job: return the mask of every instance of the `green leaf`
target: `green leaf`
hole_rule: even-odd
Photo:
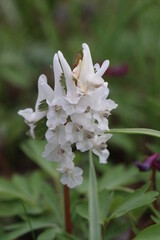
[[[107,216],[109,212],[111,204],[113,197],[113,193],[114,192],[110,193],[105,190],[101,192],[100,192],[99,196],[100,210],[100,223],[103,224],[104,224]]]
[[[64,222],[63,224],[63,214],[61,210],[60,212],[61,208],[61,203],[60,198],[63,196],[57,196],[58,194],[53,190],[56,190],[52,187],[54,186],[49,185],[47,182],[43,182],[41,186],[43,190],[43,197],[46,204],[46,206],[48,206],[51,212],[51,209],[53,213],[57,223],[61,226],[63,226]]]
[[[89,168],[89,187],[88,191],[89,195],[89,239],[92,240],[100,240],[101,238],[100,228],[99,221],[99,211],[98,198],[97,183],[95,171],[93,163],[92,153],[90,149],[89,154],[90,165]]]
[[[57,219],[59,219],[61,215],[59,211],[58,204],[57,195],[53,192],[54,188],[52,189],[49,183],[45,182],[41,172],[36,171],[31,175],[27,175],[26,177],[17,175],[14,175],[12,179],[10,181],[4,180],[5,179],[0,180],[1,190],[2,192],[2,184],[4,189],[3,194],[0,198],[1,199],[0,204],[0,216],[9,216],[20,215],[18,216],[24,215],[24,210],[22,207],[22,203],[24,202],[26,210],[27,213],[30,214],[35,215],[40,214],[45,211],[49,211],[53,210],[55,214]]]
[[[33,139],[29,139],[29,140],[21,145],[22,150],[24,151],[26,155],[38,165],[39,165],[41,169],[42,169],[50,176],[55,180],[58,180],[59,183],[59,176],[57,172],[55,166],[57,165],[52,162],[47,161],[47,160],[42,157],[42,152],[44,151],[45,143],[46,142],[31,140]]]
[[[160,224],[160,219],[152,215],[151,217],[153,221],[157,224]]]
[[[124,128],[120,129],[121,128],[117,129],[111,129],[105,133],[121,134],[138,134],[147,135],[160,138],[160,131],[155,130],[151,129],[143,128]]]
[[[28,223],[27,222],[25,223],[20,223],[15,225],[14,229],[13,231],[9,231],[3,234],[3,233],[0,235],[0,239],[7,240],[14,240],[25,234],[30,232],[30,227]],[[47,227],[54,228],[58,230],[59,228],[53,223],[53,219],[52,216],[47,216],[46,214],[46,216],[35,218],[30,218],[30,220],[33,230],[42,229]],[[11,227],[10,228],[11,230]]]
[[[62,233],[57,233],[57,240],[80,240],[81,238],[80,239],[76,237],[76,236],[72,234],[73,235],[69,234],[65,233],[67,232],[60,232]]]
[[[113,193],[110,193],[105,190],[99,193],[99,202],[100,208],[99,215],[100,213],[99,220],[99,224],[104,224],[104,223],[109,212],[110,206],[111,206],[111,202],[113,197]],[[84,203],[79,204],[76,208],[76,212],[82,217],[88,220],[89,220],[88,209],[88,202],[86,201],[82,202]]]
[[[88,201],[87,203],[86,201],[82,203],[76,207],[76,212],[82,217],[88,220],[89,219],[88,210]]]
[[[146,228],[139,233],[134,239],[135,240],[159,240],[160,238],[160,224],[154,224],[156,225],[152,225]]]
[[[27,177],[29,176],[26,176],[26,180],[28,181],[28,185],[30,186],[30,192],[32,196],[35,200],[35,202],[39,202],[39,199],[42,193],[42,186],[45,182],[44,177],[41,171],[34,171],[31,176]]]
[[[22,200],[31,204],[34,204],[34,200],[31,197],[31,196],[25,193],[18,190],[15,185],[11,183],[11,182],[4,179],[0,179],[0,199],[6,199],[10,200],[13,199],[17,199],[15,198]]]
[[[56,232],[55,229],[48,229],[46,230],[39,235],[37,239],[38,240],[54,240],[56,236]]]
[[[24,214],[24,211],[20,202],[21,201],[17,201],[16,200],[12,201],[0,202],[0,217],[9,217],[21,214]]]
[[[19,175],[15,174],[12,179],[13,184],[17,189],[18,191],[23,193],[24,194],[29,196],[30,195],[32,196],[30,185],[28,182],[28,179]]]
[[[125,232],[127,232],[130,227],[130,223],[129,222],[121,221],[115,221],[114,219],[113,224],[109,224],[107,227],[106,233],[105,240],[112,240],[115,239],[113,240],[117,239],[118,240],[120,235]]]
[[[111,218],[114,218],[119,217],[126,214],[128,212],[134,209],[141,207],[150,203],[154,201],[158,195],[159,193],[154,191],[146,192],[149,186],[149,184],[147,184],[133,193],[132,193],[127,196],[126,197],[121,204],[118,205],[116,209],[114,209],[113,214],[112,212]]]
[[[110,190],[126,190],[120,187],[122,187],[123,186],[138,180],[136,177],[136,175],[138,172],[138,171],[135,167],[133,168],[126,169],[125,167],[121,165],[117,166],[110,167],[109,163],[106,168],[106,170],[105,174],[102,178],[99,183],[99,186],[100,190],[105,190],[103,189]],[[117,177],[114,177],[115,176]]]

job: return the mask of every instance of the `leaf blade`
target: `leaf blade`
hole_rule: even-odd
[[[155,224],[153,225],[152,225],[146,228],[139,233],[134,239],[135,240],[151,240],[155,239],[155,240],[157,239],[158,240],[160,236],[160,224]]]
[[[92,153],[90,149],[89,156],[90,161],[89,172],[89,209],[89,239],[92,240],[101,240],[100,228],[99,221],[99,214],[98,197],[97,183],[95,171],[93,163]]]
[[[132,210],[146,205],[154,201],[158,195],[159,193],[154,191],[146,192],[149,186],[148,183],[141,188],[137,190],[133,193],[129,194],[126,198],[114,211],[111,216],[111,218],[116,218],[126,214],[127,213]]]
[[[108,131],[104,133],[108,134],[106,133],[121,134],[138,134],[147,135],[160,138],[160,131],[151,129],[143,128],[119,128],[117,129],[111,129]]]

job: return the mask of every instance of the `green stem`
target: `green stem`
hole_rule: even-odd
[[[152,186],[153,191],[157,191],[156,184],[156,168],[153,167],[152,170],[151,178],[150,179]],[[157,199],[156,199],[153,204],[156,209],[159,209],[158,203]]]
[[[150,180],[152,184],[153,191],[156,191],[156,170],[153,166],[152,170],[151,179]]]
[[[151,205],[150,203],[150,208],[158,219],[160,219],[160,214],[158,210],[154,207],[153,202]]]
[[[34,233],[32,225],[30,220],[28,216],[26,208],[23,202],[21,200],[20,202],[24,210],[24,212],[26,216],[27,221],[31,231],[32,237],[33,240],[36,240],[35,233]]]
[[[107,135],[107,133],[120,134],[135,134],[146,135],[160,138],[160,131],[150,129],[144,128],[120,128],[118,129],[110,129],[110,130],[105,132]]]

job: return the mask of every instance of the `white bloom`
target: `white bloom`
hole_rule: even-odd
[[[79,101],[81,96],[78,93],[77,88],[73,80],[73,75],[71,69],[63,55],[59,50],[58,52],[58,57],[59,55],[60,62],[62,66],[66,82],[67,93],[66,98],[67,101],[72,104],[77,104]]]
[[[45,135],[47,141],[51,143],[53,143],[53,145],[59,144],[63,145],[66,144],[67,141],[65,137],[65,126],[63,125],[61,125],[57,127],[55,128],[57,129],[51,130],[48,129]]]
[[[86,130],[85,129],[82,133],[81,137],[77,143],[76,144],[77,149],[81,151],[82,152],[89,151],[87,150],[91,149],[93,144],[92,145],[92,140],[94,137],[94,132],[90,132]]]
[[[107,146],[106,142],[113,136],[110,134],[104,134],[106,135],[99,136],[95,136],[93,140],[92,138],[92,149],[93,153],[97,155],[99,158],[99,162],[102,163],[106,163],[109,156],[109,151],[107,150]]]
[[[66,105],[66,102],[64,98],[65,96],[65,92],[60,82],[62,74],[62,69],[59,62],[58,56],[59,55],[55,54],[53,60],[54,78],[54,92],[47,83],[43,83],[43,85],[42,85],[47,101],[49,108],[47,115],[47,120],[48,118],[47,125],[50,130],[54,129],[60,124],[64,124],[66,123],[67,115],[65,111],[64,110],[64,105]]]
[[[53,131],[49,130],[46,133],[46,138],[48,142],[45,147],[45,150],[42,155],[44,157],[48,160],[51,160],[57,162],[62,162],[64,158],[66,160],[68,159],[72,161],[74,158],[74,154],[72,151],[71,144],[68,142],[67,141],[65,137],[65,129],[64,125],[60,125],[54,130]]]
[[[50,161],[59,162],[63,162],[65,159],[65,161],[70,160],[68,161],[73,161],[73,160],[75,156],[76,155],[72,152],[71,145],[68,143],[67,143],[64,145],[62,145],[58,144],[54,145],[51,143],[47,143],[45,147],[45,150],[42,155],[43,157]]]
[[[104,84],[104,80],[102,79],[102,75],[104,74],[107,69],[109,65],[109,61],[108,60],[104,61],[104,62],[101,67],[97,67],[98,65],[97,66],[96,64],[97,70],[96,74],[95,72],[91,56],[90,51],[88,45],[84,43],[82,46],[83,48],[83,59],[79,61],[79,73],[77,73],[77,67],[73,72],[76,72],[76,75],[80,77],[77,78],[77,85],[82,93],[87,94],[91,91],[94,91],[95,88],[99,87]]]
[[[83,173],[82,169],[78,167],[74,167],[74,165],[71,166],[71,164],[69,161],[68,165],[68,167],[66,163],[66,166],[62,165],[62,167],[57,170],[62,173],[61,180],[60,178],[61,183],[68,186],[68,187],[73,188],[77,186],[82,184],[83,180],[82,173],[83,175]]]
[[[32,108],[28,108],[23,110],[19,110],[18,113],[20,115],[24,118],[26,123],[30,128],[30,133],[33,138],[34,138],[34,133],[35,123],[42,119],[46,114],[46,110],[42,111],[39,107],[42,101],[45,100],[45,96],[42,88],[42,84],[47,83],[47,79],[45,75],[40,75],[39,79],[38,80],[38,97],[35,106],[35,110],[34,112]]]
[[[85,129],[92,131],[94,130],[94,128],[92,124],[93,123],[92,120],[93,122],[92,116],[90,112],[86,112],[86,113],[79,114],[75,113],[77,114],[72,114],[71,117],[72,122],[77,124],[81,126]]]
[[[47,114],[47,125],[50,130],[52,130],[56,128],[59,124],[64,124],[66,123],[67,115],[64,110],[61,107],[57,106],[52,107],[54,108],[49,108],[49,110]]]
[[[30,133],[34,138],[34,130],[36,122],[40,120],[45,116],[48,118],[46,124],[48,128],[45,135],[47,142],[42,156],[49,160],[54,161],[59,163],[59,167],[57,170],[62,174],[61,179],[62,184],[66,185],[71,188],[73,188],[81,184],[83,180],[82,175],[83,172],[81,168],[75,167],[73,162],[75,155],[72,151],[72,144],[75,144],[77,149],[83,152],[88,151],[90,148],[98,157],[100,163],[106,163],[109,155],[106,143],[112,135],[110,134],[104,134],[104,131],[109,130],[108,115],[109,117],[111,111],[117,107],[113,100],[108,99],[109,91],[108,84],[102,77],[109,65],[109,60],[104,61],[101,66],[97,63],[93,66],[90,50],[87,44],[82,45],[83,51],[82,58],[77,58],[76,65],[72,71],[69,65],[63,55],[59,50],[54,56],[53,60],[54,80],[54,91],[48,84],[45,76],[41,75],[38,82],[38,98],[35,107],[35,111],[30,108],[24,110],[20,110],[19,114],[25,118],[25,122],[30,126]],[[44,99],[49,107],[46,111],[39,107]],[[65,86],[62,86],[62,81],[63,77],[65,82]]]
[[[78,133],[82,130],[82,126],[74,123],[72,122],[68,122],[65,128],[66,132],[66,139],[70,142],[72,143],[70,144],[76,143],[79,139],[79,137],[80,133]]]
[[[111,110],[115,109],[117,107],[117,103],[116,105],[115,102],[109,99],[105,100],[102,101],[99,107],[100,108],[95,109],[94,107],[93,113],[93,117],[96,121],[97,119],[98,124],[97,125],[99,126],[97,126],[100,130],[104,131],[105,130],[109,130],[108,123],[108,119],[107,119],[110,114]]]

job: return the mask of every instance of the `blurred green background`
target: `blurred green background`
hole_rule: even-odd
[[[27,159],[20,149],[20,143],[27,138],[25,134],[27,127],[21,117],[17,115],[17,111],[22,108],[33,107],[37,96],[37,79],[42,72],[47,75],[49,81],[53,86],[52,60],[54,53],[60,49],[72,67],[75,55],[81,48],[81,43],[86,42],[90,47],[94,63],[101,62],[106,59],[110,60],[110,71],[105,76],[105,80],[108,81],[110,90],[110,98],[114,100],[119,105],[110,118],[110,128],[127,127],[142,127],[160,130],[159,122],[160,116],[160,35],[159,22],[160,24],[160,1],[156,0],[129,0],[95,0],[91,1],[77,0],[64,1],[52,0],[0,0],[0,175],[8,175],[14,171],[18,171],[22,172],[26,169],[34,167]],[[158,141],[148,137],[115,135],[109,143],[109,148],[111,152],[110,162],[131,162],[140,157],[153,151],[158,151]]]

